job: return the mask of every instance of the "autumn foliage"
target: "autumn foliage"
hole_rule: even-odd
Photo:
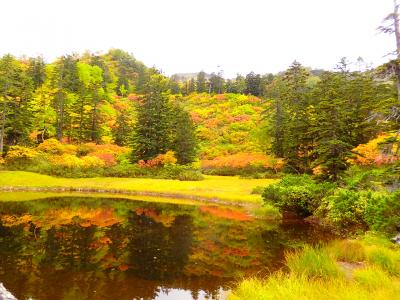
[[[154,158],[146,161],[142,160],[139,161],[138,164],[141,168],[148,168],[161,167],[165,165],[171,165],[176,164],[177,160],[173,151],[168,151],[164,154],[160,154],[158,155]]]
[[[361,144],[352,150],[357,155],[349,161],[353,164],[366,166],[379,165],[383,165],[392,163],[400,159],[398,150],[399,146],[399,142],[396,138],[395,134],[383,133],[376,138],[371,140],[365,144]]]
[[[279,171],[283,166],[283,160],[279,159],[260,153],[238,153],[236,154],[228,155],[215,158],[211,160],[203,160],[201,164],[203,169],[222,168],[228,168],[241,169],[253,166],[256,167],[261,167],[267,169],[271,169],[275,171]]]

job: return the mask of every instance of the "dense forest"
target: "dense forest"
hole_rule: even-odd
[[[9,168],[26,168],[30,164],[32,170],[56,175],[91,176],[90,171],[117,166],[118,170],[104,175],[143,175],[143,169],[158,169],[165,165],[190,165],[190,171],[200,166],[205,173],[225,175],[248,174],[267,176],[281,170],[299,174],[313,174],[336,182],[350,165],[366,155],[355,149],[386,133],[386,138],[379,142],[381,160],[390,161],[398,158],[398,140],[395,131],[399,129],[398,104],[396,93],[396,75],[390,63],[374,69],[367,69],[361,59],[352,64],[343,57],[333,71],[312,70],[295,61],[287,70],[278,74],[256,74],[252,72],[245,76],[239,75],[234,79],[224,79],[220,73],[200,73],[165,76],[157,69],[148,67],[128,53],[117,49],[111,49],[105,54],[84,53],[63,56],[48,64],[42,57],[17,59],[11,55],[4,55],[0,61],[1,113],[0,148],[3,158],[2,163]],[[80,172],[71,174],[71,168]]]

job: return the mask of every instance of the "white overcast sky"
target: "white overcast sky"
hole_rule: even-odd
[[[167,75],[180,72],[217,71],[222,68],[226,77],[232,77],[237,73],[246,74],[251,71],[258,73],[277,72],[284,70],[295,60],[314,68],[332,69],[340,58],[345,56],[354,61],[360,56],[367,62],[377,65],[388,60],[384,55],[395,49],[394,36],[377,33],[376,29],[387,14],[393,10],[393,0],[168,0],[0,0],[0,54],[9,53],[19,56],[24,55],[32,56],[43,55],[49,62],[59,55],[87,50],[104,52],[111,48],[120,48],[132,54],[147,65],[159,67]]]

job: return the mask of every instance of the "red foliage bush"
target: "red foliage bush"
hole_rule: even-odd
[[[203,120],[201,116],[196,112],[190,112],[190,115],[193,122],[197,124],[201,123]]]
[[[240,169],[245,168],[251,166],[262,166],[262,167],[276,170],[280,170],[283,166],[283,161],[267,155],[260,153],[239,153],[235,154],[217,157],[211,160],[203,160],[201,163],[202,168],[206,169],[219,168],[233,168]]]
[[[217,94],[216,96],[215,94],[215,99],[221,101],[226,99],[225,94]]]
[[[106,167],[107,166],[115,166],[117,163],[117,161],[114,155],[110,153],[109,153],[93,152],[95,153],[90,153],[89,156],[93,156],[98,158],[105,162]]]
[[[236,116],[230,116],[229,115],[228,120],[230,123],[235,122],[243,122],[251,120],[251,116],[247,115],[240,115]]]

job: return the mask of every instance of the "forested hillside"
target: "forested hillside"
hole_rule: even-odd
[[[138,175],[142,172],[126,172],[128,168],[152,169],[170,165],[188,165],[199,160],[204,172],[226,175],[231,174],[266,176],[283,169],[288,172],[316,174],[335,182],[352,162],[363,156],[353,149],[385,133],[390,137],[379,144],[385,144],[385,154],[397,159],[397,135],[389,135],[399,128],[395,82],[389,64],[373,70],[350,71],[348,60],[342,59],[334,71],[312,70],[295,61],[286,71],[276,74],[256,74],[252,72],[245,76],[239,75],[234,79],[224,79],[221,74],[200,72],[190,76],[175,75],[168,78],[155,69],[147,67],[130,54],[118,49],[113,49],[104,54],[84,53],[63,56],[48,64],[43,58],[16,58],[11,55],[4,55],[0,61],[0,79],[2,110],[0,137],[0,148],[6,167],[17,168],[29,164],[60,165],[68,169],[78,167],[80,176],[93,167],[118,166],[125,170],[112,173],[122,176]],[[33,169],[47,173],[64,174],[53,170],[54,166]]]

